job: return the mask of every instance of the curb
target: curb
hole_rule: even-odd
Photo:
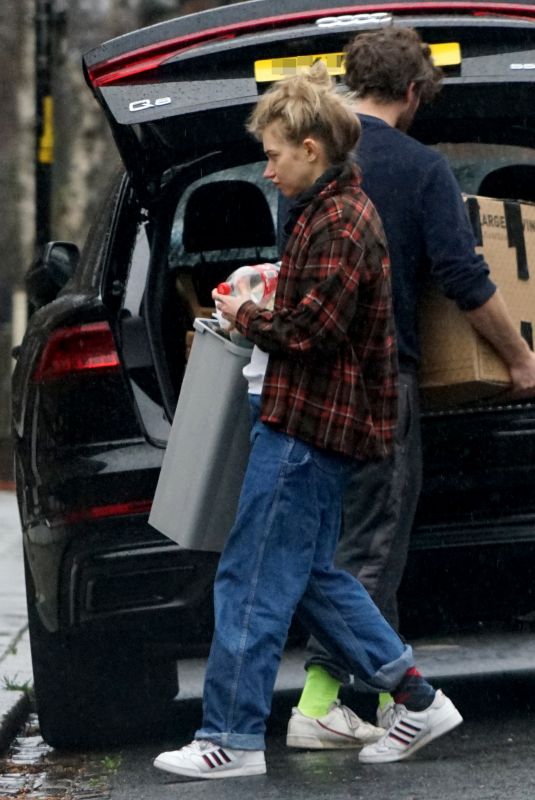
[[[11,645],[0,659],[0,753],[5,752],[32,709],[31,691],[7,688],[9,683],[15,686],[26,686],[31,687],[33,678],[31,663],[31,656],[28,630],[26,626],[15,638]]]
[[[5,709],[1,707],[4,705],[0,699],[0,755],[9,749],[10,745],[31,711],[31,701],[28,693],[11,691],[9,695],[13,695],[13,699],[10,698]]]

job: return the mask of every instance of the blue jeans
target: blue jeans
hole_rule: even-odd
[[[219,564],[214,587],[215,629],[205,678],[202,728],[196,732],[196,739],[207,739],[232,748],[264,749],[265,724],[270,711],[274,683],[292,617],[295,611],[315,637],[370,689],[387,691],[396,687],[413,661],[411,648],[403,643],[382,616],[361,584],[347,573],[334,568],[333,560],[340,529],[342,498],[350,459],[322,450],[256,421],[251,432],[252,446],[236,519]]]

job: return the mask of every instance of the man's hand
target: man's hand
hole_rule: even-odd
[[[516,364],[509,367],[513,388],[514,395],[528,396],[535,395],[535,353],[529,350],[523,363]]]
[[[500,291],[496,291],[481,307],[465,313],[474,328],[492,344],[508,366],[512,383],[510,393],[512,398],[535,396],[535,355],[529,348],[526,342],[520,335],[512,321]]]

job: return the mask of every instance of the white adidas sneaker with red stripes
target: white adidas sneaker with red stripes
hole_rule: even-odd
[[[328,713],[322,717],[314,718],[303,715],[298,708],[294,708],[288,724],[286,744],[290,747],[309,749],[335,749],[358,748],[376,741],[384,735],[386,730],[375,726],[361,719],[348,707],[342,705],[337,699],[331,706]]]
[[[156,768],[184,776],[205,779],[259,775],[266,773],[266,768],[264,750],[244,750],[228,748],[206,740],[196,740],[178,750],[164,752],[157,756],[154,762]]]
[[[437,690],[433,703],[427,709],[418,712],[408,710],[404,705],[396,704],[394,708],[392,724],[384,736],[375,743],[366,746],[359,752],[359,761],[363,763],[385,763],[403,760],[422,747],[456,727],[463,721],[461,715],[449,698],[444,695],[441,690]]]

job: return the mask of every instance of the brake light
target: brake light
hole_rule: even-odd
[[[124,82],[137,75],[153,71],[170,58],[204,44],[205,40],[189,42],[192,36],[186,36],[177,39],[155,44],[109,60],[96,65],[88,70],[90,82],[96,87]],[[229,34],[210,38],[210,42],[232,39],[233,35]]]
[[[33,376],[33,382],[46,383],[51,382],[72,374],[90,371],[103,371],[118,370],[120,363],[110,326],[106,321],[59,329],[53,332],[45,347]]]
[[[63,522],[70,524],[75,523],[98,519],[102,519],[117,516],[122,516],[134,514],[144,514],[150,512],[152,505],[152,499],[109,504],[107,505],[88,507],[89,508],[75,510],[68,513],[63,517]]]
[[[221,39],[227,39],[265,29],[307,23],[322,17],[331,17],[355,13],[364,14],[381,12],[419,14],[423,13],[452,12],[477,15],[486,14],[502,14],[508,16],[531,17],[535,12],[535,4],[523,4],[519,2],[484,2],[480,0],[422,0],[413,2],[366,3],[356,9],[354,5],[323,9],[307,10],[253,20],[248,20],[184,35],[167,40],[154,42],[142,48],[101,61],[88,68],[88,79],[95,88],[106,85],[114,84],[138,74],[150,72],[156,69],[168,59],[188,49]]]

